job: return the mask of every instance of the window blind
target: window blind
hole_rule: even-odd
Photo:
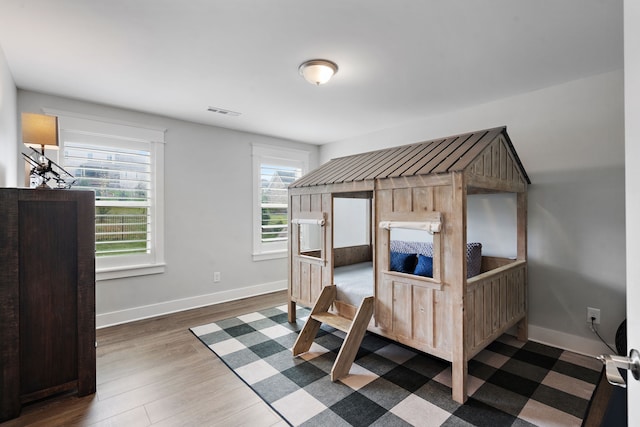
[[[149,149],[133,149],[115,146],[112,147],[87,143],[67,141],[64,146],[64,165],[77,179],[74,188],[94,190],[96,197],[96,256],[100,257],[107,256],[149,253],[151,244],[151,221],[152,205],[151,201],[152,187],[151,153]]]

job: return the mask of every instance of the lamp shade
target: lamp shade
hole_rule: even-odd
[[[58,118],[54,116],[30,113],[22,113],[22,140],[25,145],[37,147],[44,147],[45,146],[53,148],[58,146]]]
[[[299,70],[300,74],[310,83],[317,85],[323,84],[329,81],[334,74],[338,72],[338,66],[331,61],[319,59],[307,61],[300,65]]]

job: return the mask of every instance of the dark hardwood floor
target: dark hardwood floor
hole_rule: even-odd
[[[190,332],[188,328],[286,303],[286,291],[235,301],[97,330],[97,394],[79,398],[74,395],[59,396],[25,406],[20,417],[0,424],[2,427],[25,426],[226,426],[286,426],[287,424]]]

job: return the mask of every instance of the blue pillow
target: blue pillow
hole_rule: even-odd
[[[412,274],[415,268],[417,262],[417,258],[416,254],[409,254],[391,251],[390,254],[390,270],[405,273]]]
[[[418,257],[418,261],[413,274],[422,276],[427,277],[433,277],[433,258],[429,257],[419,254]]]

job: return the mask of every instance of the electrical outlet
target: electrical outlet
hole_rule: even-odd
[[[213,279],[214,283],[220,282],[221,280],[221,273],[219,272],[214,272]]]
[[[593,322],[595,324],[600,324],[600,309],[596,308],[587,307],[587,323],[590,324],[592,323],[592,318],[594,319]]]

